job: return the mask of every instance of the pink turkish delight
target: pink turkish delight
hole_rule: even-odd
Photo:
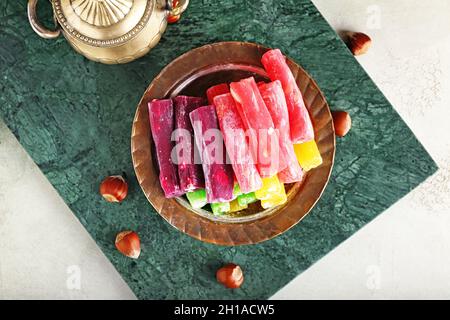
[[[289,114],[291,135],[292,142],[295,144],[306,142],[314,139],[314,132],[311,120],[307,109],[304,102],[303,97],[297,85],[294,77],[286,62],[286,60],[279,49],[274,49],[266,52],[263,56],[261,61],[268,75],[272,81],[279,80],[281,83],[286,99]]]
[[[289,165],[277,175],[282,183],[291,183],[301,181],[303,174],[302,170],[297,160],[290,136],[290,131],[289,116],[284,93],[280,81],[277,80],[273,82],[259,84],[258,88],[270,114],[274,123],[274,127],[278,130],[280,156],[286,157],[289,161]]]
[[[231,92],[227,83],[223,83],[211,87],[207,90],[206,94],[207,94],[208,103],[211,105],[213,104],[213,100],[216,96],[224,94]]]
[[[189,117],[190,112],[203,105],[204,105],[204,99],[196,97],[182,96],[178,96],[173,99],[175,110],[175,121],[176,125],[175,138],[179,181],[181,190],[185,192],[191,192],[197,189],[204,188],[204,180],[202,167],[199,161],[194,161],[199,159],[198,151],[195,145],[193,134],[193,129]]]
[[[230,93],[219,95],[214,98],[214,104],[227,151],[235,176],[240,188],[241,192],[246,193],[256,191],[262,187],[262,181],[254,163],[252,155],[246,139],[244,126],[237,110],[236,104]]]
[[[207,199],[208,203],[228,202],[233,199],[233,192],[234,182],[233,171],[231,165],[226,163],[226,153],[224,148],[222,135],[219,129],[218,121],[214,106],[211,105],[198,108],[190,113],[190,118],[194,131],[195,141],[201,158],[205,181],[205,187],[207,195]]]
[[[232,82],[230,86],[232,95],[236,103],[237,109],[249,137],[249,144],[259,172],[261,177],[271,177],[288,166],[289,162],[279,151],[279,147],[278,136],[269,112],[258,89],[257,85],[253,77],[249,77],[238,82]]]

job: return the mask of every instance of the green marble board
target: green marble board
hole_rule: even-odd
[[[410,191],[436,170],[436,165],[406,125],[309,0],[192,0],[189,9],[178,24],[169,26],[159,45],[144,58],[126,65],[110,66],[92,62],[74,52],[63,37],[56,40],[44,40],[35,35],[26,19],[26,0],[2,0],[0,4],[0,115],[43,172],[139,298],[266,299],[328,252]],[[154,76],[171,60],[190,49],[206,44],[226,40],[248,41],[279,48],[302,65],[315,79],[325,94],[331,107],[347,109],[353,117],[353,128],[348,136],[337,141],[336,161],[330,182],[320,202],[304,220],[282,236],[258,245],[235,247],[220,247],[195,240],[174,229],[158,215],[146,200],[135,179],[130,153],[130,131],[137,103]],[[98,193],[99,182],[109,174],[126,172],[130,181],[129,197],[121,205],[106,203]],[[142,238],[142,256],[136,261],[126,258],[115,250],[114,241],[116,233],[124,229],[135,229]],[[224,262],[240,263],[245,272],[245,282],[240,290],[227,290],[215,282],[215,271]],[[40,0],[40,17],[51,25],[50,4]]]

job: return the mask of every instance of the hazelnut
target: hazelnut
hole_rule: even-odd
[[[123,231],[116,235],[115,244],[116,248],[123,254],[128,257],[135,259],[139,257],[141,250],[140,245],[140,241],[139,237],[137,233],[133,231]]]
[[[126,198],[128,191],[128,185],[125,179],[119,175],[114,176],[109,176],[103,180],[100,186],[100,193],[106,201],[111,202],[120,202]]]
[[[364,54],[368,51],[370,47],[372,42],[371,38],[367,35],[363,33],[359,32],[346,32],[345,35],[346,39],[344,39],[348,47],[355,56],[363,55]]]
[[[218,270],[216,274],[216,278],[218,282],[224,285],[225,287],[230,288],[239,288],[242,284],[244,280],[243,272],[241,268],[239,266],[232,263],[230,263],[225,265]]]
[[[351,123],[352,123],[350,115],[347,112],[343,111],[333,111],[332,114],[335,131],[336,135],[339,137],[344,137],[349,131],[351,127]]]

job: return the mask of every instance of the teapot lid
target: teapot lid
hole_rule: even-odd
[[[129,40],[139,33],[146,25],[151,16],[154,9],[157,4],[156,0],[53,0],[54,12],[59,23],[67,33],[76,38],[93,46],[107,47],[108,46],[115,46]]]

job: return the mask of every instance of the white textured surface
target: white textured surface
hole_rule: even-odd
[[[360,30],[369,33],[374,41],[371,51],[359,59],[361,63],[436,160],[441,169],[437,174],[330,253],[276,294],[275,299],[318,298],[450,298],[450,170],[450,140],[446,137],[449,133],[450,106],[450,2],[441,0],[426,1],[408,0],[389,1],[312,0],[336,30]],[[95,299],[135,298],[133,294],[84,229],[5,126],[0,123],[0,273],[0,298],[44,298],[65,299],[78,298]],[[79,290],[72,280],[79,269],[81,277]]]
[[[136,298],[120,276],[60,197],[4,124],[0,123],[0,240],[0,299],[123,299]],[[77,268],[80,272],[80,286],[71,286]]]
[[[351,30],[364,31],[372,36],[373,46],[367,55],[357,58],[362,65],[415,133],[439,165],[440,170],[423,184],[350,238],[273,296],[274,299],[339,299],[343,298],[362,299],[450,299],[450,174],[450,106],[450,2],[437,0],[431,1],[414,1],[410,0],[392,1],[312,0],[336,30]],[[379,11],[379,30],[372,22],[378,20],[372,15]]]

